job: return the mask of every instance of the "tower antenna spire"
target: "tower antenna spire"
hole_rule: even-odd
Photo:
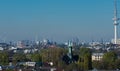
[[[119,18],[117,18],[117,2],[118,1],[114,0],[114,18],[113,19],[114,23],[113,21],[114,27],[114,44],[117,44],[117,27],[119,23],[118,22]]]
[[[114,0],[114,18],[117,18],[117,2],[118,1]]]

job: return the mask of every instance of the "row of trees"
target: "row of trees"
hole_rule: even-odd
[[[85,48],[80,49],[80,50],[79,52],[75,52],[75,56],[77,54],[81,54],[77,56],[79,56],[79,57],[78,61],[73,62],[69,64],[65,64],[67,63],[63,61],[63,56],[67,55],[68,49],[62,48],[46,48],[48,49],[43,49],[39,52],[38,52],[31,54],[25,54],[21,53],[13,54],[12,59],[12,63],[15,64],[18,62],[32,61],[39,62],[47,63],[49,62],[53,62],[53,66],[56,67],[64,69],[67,71],[71,71],[71,69],[78,69],[82,70],[80,69],[85,69],[87,70],[91,68],[90,65],[91,67],[91,53],[89,49]],[[0,64],[3,65],[8,65],[9,63],[9,54],[6,52],[0,52]]]
[[[19,53],[13,54],[12,57],[11,55],[13,64],[17,64],[15,63],[19,62],[31,61],[36,62],[53,62],[54,66],[60,66],[60,62],[62,61],[62,56],[68,52],[62,48],[49,48],[47,49],[43,49],[39,52],[29,54]],[[0,65],[8,65],[10,60],[10,55],[8,52],[5,52],[1,51],[0,54]]]
[[[44,63],[53,62],[53,66],[56,67],[64,69],[66,71],[79,70],[77,71],[85,70],[83,71],[87,70],[91,70],[92,68],[103,69],[111,70],[112,69],[116,69],[120,68],[120,59],[118,59],[117,54],[114,52],[108,52],[104,54],[103,59],[104,60],[98,61],[94,61],[92,62],[91,58],[91,54],[92,54],[91,50],[87,48],[80,48],[79,51],[77,50],[79,52],[73,52],[73,55],[78,55],[78,57],[77,61],[74,61],[69,64],[68,64],[64,61],[63,61],[63,57],[66,55],[67,55],[68,50],[64,48],[46,48],[48,49],[43,49],[39,52],[38,52],[31,54],[25,54],[21,53],[17,54],[19,53],[13,55],[12,57],[12,61],[14,65],[15,64],[18,62],[32,61],[36,62],[40,62]],[[8,65],[9,63],[9,54],[6,52],[0,52],[0,65]],[[70,58],[64,58],[67,62],[69,59]]]

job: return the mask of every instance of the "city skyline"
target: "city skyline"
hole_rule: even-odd
[[[114,15],[114,0],[108,0],[110,1],[104,0],[91,0],[93,1],[85,0],[74,0],[76,1],[70,0],[46,0],[34,0],[36,1],[30,0],[18,0],[20,1],[12,0],[6,0],[4,1],[0,1],[0,25],[1,23],[0,30],[0,39],[6,38],[4,39],[9,40],[14,40],[31,39],[35,39],[36,36],[38,36],[38,39],[42,39],[45,38],[56,41],[63,41],[77,37],[78,38],[81,40],[98,40],[102,39],[106,40],[110,40],[115,37],[113,36],[114,30],[113,23],[112,19]],[[119,9],[120,1],[118,0],[117,0],[118,4],[118,18],[120,15],[120,7]],[[120,30],[119,26],[118,25],[118,37],[120,37],[119,29]]]

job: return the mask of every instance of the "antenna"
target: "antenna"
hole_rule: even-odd
[[[114,0],[114,20],[117,20],[117,2],[118,1]]]

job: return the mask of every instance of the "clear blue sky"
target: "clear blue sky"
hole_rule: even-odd
[[[6,40],[15,40],[30,39],[34,39],[36,35],[37,35],[39,39],[47,38],[56,41],[63,41],[77,37],[81,40],[99,40],[102,38],[105,40],[109,40],[113,38],[113,23],[112,19],[113,15],[113,2],[115,1],[111,0],[0,0],[0,39],[6,38]],[[120,1],[118,1],[118,5],[119,15],[120,13]],[[120,38],[120,33],[119,36]]]

